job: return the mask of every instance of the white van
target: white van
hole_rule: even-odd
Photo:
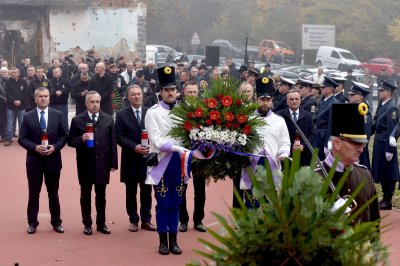
[[[350,68],[353,69],[357,67],[361,62],[357,60],[355,56],[349,51],[341,48],[325,46],[321,46],[318,50],[315,63],[316,62],[318,66],[324,66],[328,68],[332,68],[337,69],[340,71],[345,71]]]

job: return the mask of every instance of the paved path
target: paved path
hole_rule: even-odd
[[[196,239],[200,237],[212,239],[207,233],[200,233],[192,229],[191,223],[188,232],[178,234],[179,243],[184,253],[180,256],[171,255],[167,256],[158,255],[158,237],[156,233],[140,230],[136,234],[128,231],[129,222],[125,211],[124,198],[124,185],[119,182],[119,172],[112,173],[111,182],[107,189],[107,224],[112,232],[110,236],[95,232],[92,236],[84,236],[81,221],[79,202],[79,187],[76,175],[75,156],[75,150],[66,146],[62,152],[64,165],[60,185],[60,195],[63,225],[66,231],[63,235],[53,231],[49,222],[48,203],[46,193],[43,188],[40,206],[39,225],[37,233],[33,235],[27,235],[26,230],[27,181],[25,171],[25,152],[14,140],[14,144],[10,147],[0,146],[0,266],[11,265],[15,262],[19,262],[21,266],[71,265],[76,266],[94,265],[98,266],[111,265],[183,265],[194,258],[201,258],[191,250],[196,249],[204,249]],[[210,212],[214,211],[226,216],[229,213],[225,203],[231,204],[232,186],[230,181],[211,184],[207,189],[206,216],[204,221],[205,225],[218,230],[219,226]],[[391,245],[391,265],[400,265],[400,213],[396,211],[386,211],[383,215],[389,214],[384,223],[391,223],[391,230],[383,235],[384,242]],[[191,213],[193,209],[193,199],[188,196],[188,208]],[[192,186],[189,185],[188,195],[193,195]]]

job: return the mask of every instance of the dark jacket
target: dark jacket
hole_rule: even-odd
[[[70,83],[68,79],[64,78],[61,77],[60,79],[52,78],[50,81],[52,85],[52,87],[50,91],[50,105],[67,105],[68,103],[69,94],[71,90]],[[56,91],[60,91],[63,93],[59,96],[56,96]]]
[[[141,144],[141,132],[145,127],[144,122],[146,113],[148,108],[142,106],[141,120],[140,125],[138,122],[131,106],[127,106],[119,111],[116,116],[116,132],[118,145],[122,147],[121,157],[120,180],[126,183],[136,181],[144,182],[146,175],[146,169],[147,169],[143,155],[136,153],[134,150],[136,146]]]
[[[93,90],[98,92],[100,94],[101,98],[101,110],[107,114],[112,115],[113,115],[112,102],[111,94],[112,94],[114,87],[114,79],[108,74],[106,72],[102,78],[97,74],[96,74],[92,77],[91,78],[89,82],[89,90]]]
[[[21,146],[27,150],[26,165],[27,170],[44,170],[44,169],[53,171],[62,169],[61,150],[66,145],[68,134],[68,126],[66,122],[63,118],[62,112],[51,108],[48,109],[48,113],[47,130],[49,145],[54,145],[55,152],[47,156],[42,155],[36,152],[36,146],[41,144],[41,129],[39,121],[37,109],[35,108],[24,115],[23,121],[20,130],[18,141]]]
[[[274,112],[278,112],[287,108],[287,93],[283,93],[285,94],[279,94],[274,105],[274,109],[273,107]]]
[[[297,124],[300,128],[311,144],[315,137],[315,130],[311,113],[300,108],[298,112],[299,112],[297,122]],[[291,152],[293,147],[295,137],[298,134],[295,126],[293,122],[289,108],[280,111],[275,114],[282,116],[285,120],[288,130],[290,138],[291,144]],[[303,139],[301,139],[300,143],[305,148],[301,154],[301,165],[309,165],[312,157],[312,153],[307,147]]]
[[[88,91],[89,89],[89,81],[85,82],[83,82],[80,80],[72,86],[71,93],[71,98],[73,98],[75,99],[76,107],[76,111],[75,115],[77,115],[81,113],[86,110],[85,99],[86,96],[82,96],[82,92],[86,90]]]
[[[6,107],[7,109],[18,110],[23,110],[25,109],[27,105],[28,89],[26,81],[20,77],[17,81],[13,78],[9,78],[5,83],[6,102]],[[15,101],[18,100],[22,103],[21,104],[20,106],[15,106],[14,101]]]
[[[29,109],[36,108],[36,104],[34,98],[34,94],[36,89],[40,87],[44,87],[49,89],[50,92],[52,90],[52,86],[51,82],[47,79],[43,78],[42,80],[38,80],[37,77],[30,82],[28,89],[28,93],[27,108]]]
[[[111,168],[118,169],[117,143],[113,118],[109,115],[103,112],[100,112],[95,125],[94,141],[95,143],[93,148],[88,148],[82,139],[82,135],[86,132],[86,123],[93,123],[86,110],[72,119],[68,140],[68,145],[76,148],[76,156],[79,184],[108,184],[109,182]]]
[[[313,98],[312,95],[308,95],[310,96],[307,96],[302,99],[300,107],[305,110],[309,112],[314,116],[317,110],[318,105],[314,98],[313,100]]]

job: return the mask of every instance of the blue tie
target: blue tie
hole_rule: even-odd
[[[141,122],[140,111],[139,110],[136,110],[136,116],[139,126]]]
[[[39,113],[41,114],[40,119],[39,123],[40,122],[41,129],[45,129],[47,128],[46,125],[46,120],[44,115],[45,113],[46,112],[42,111]]]

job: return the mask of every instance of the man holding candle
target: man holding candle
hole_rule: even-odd
[[[105,211],[106,201],[105,197],[106,187],[109,182],[110,174],[118,168],[117,147],[117,143],[113,119],[110,115],[100,111],[101,96],[95,91],[87,91],[85,102],[87,110],[72,119],[68,141],[68,145],[76,148],[76,156],[79,183],[81,187],[81,194],[80,201],[81,205],[82,221],[84,225],[84,234],[88,235],[92,235],[91,200],[91,193],[93,184],[96,194],[96,208],[97,214],[96,219],[97,231],[107,234],[111,233],[105,223]]]
[[[61,154],[61,150],[66,144],[68,133],[68,128],[67,121],[64,121],[62,112],[49,108],[50,96],[49,89],[42,87],[38,87],[35,91],[34,97],[37,108],[30,111],[25,114],[21,127],[18,141],[21,146],[27,150],[27,160],[26,165],[28,181],[29,195],[27,214],[28,222],[29,226],[27,230],[28,234],[34,234],[39,223],[37,218],[39,209],[39,198],[43,180],[43,176],[46,185],[49,199],[49,205],[51,216],[51,223],[55,231],[59,233],[63,233],[64,229],[61,224],[59,196],[58,195],[60,173],[62,167]],[[42,138],[45,133],[47,136],[47,144],[45,140],[42,146]]]

